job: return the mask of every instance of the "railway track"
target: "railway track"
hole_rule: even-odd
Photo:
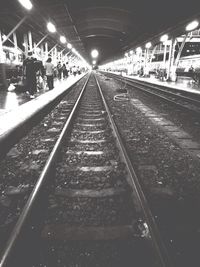
[[[187,92],[183,90],[179,90],[172,88],[167,87],[158,85],[154,85],[149,83],[128,78],[113,74],[109,73],[105,76],[111,77],[120,81],[124,81],[129,85],[144,92],[157,97],[167,102],[177,106],[181,108],[191,112],[196,115],[200,115],[200,95],[191,92]]]
[[[121,266],[146,266],[150,267],[163,266],[172,267],[168,254],[162,241],[144,195],[142,191],[137,177],[131,164],[111,114],[103,96],[101,89],[95,77],[92,73],[84,86],[75,104],[36,184],[26,204],[18,221],[13,230],[1,256],[0,266],[82,266]]]

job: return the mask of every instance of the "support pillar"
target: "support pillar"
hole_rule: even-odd
[[[4,59],[3,44],[2,35],[0,30],[0,88],[0,90],[2,86],[1,85],[3,85],[3,87],[7,88],[8,86],[8,84],[6,78],[5,64],[2,63],[4,63]]]
[[[56,66],[58,62],[58,57],[57,59],[58,55],[57,47],[55,47],[54,52],[54,58]]]
[[[18,65],[19,60],[18,57],[18,50],[17,37],[16,33],[13,33],[14,48],[15,50],[15,60]]]
[[[169,53],[169,61],[167,73],[167,80],[170,81],[174,81],[176,80],[174,68],[174,55],[176,43],[176,41],[174,37],[171,41]]]
[[[32,36],[31,31],[29,31],[28,34],[28,38],[30,51],[34,50],[33,49],[33,47]]]
[[[48,43],[46,41],[45,46],[45,60],[47,60],[48,56]]]
[[[24,34],[24,41],[25,55],[26,59],[28,55],[28,39],[26,34]]]
[[[4,55],[3,48],[2,35],[0,30],[0,63],[4,63],[3,60]]]
[[[167,48],[167,42],[166,42],[162,45],[164,45],[164,49],[163,62],[163,67],[165,70],[166,66],[166,62]]]
[[[144,76],[148,77],[147,76],[149,75],[148,64],[149,53],[149,49],[147,48],[145,49],[144,62]]]
[[[45,56],[44,46],[42,44],[40,47],[41,55],[40,53],[41,57],[41,60],[44,60]]]

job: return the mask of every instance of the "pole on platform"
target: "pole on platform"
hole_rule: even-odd
[[[26,58],[28,55],[28,39],[26,34],[24,34],[24,40],[25,54]]]
[[[57,65],[58,57],[57,59],[58,56],[57,45],[54,50],[55,62],[56,66]]]
[[[6,77],[5,64],[1,64],[4,63],[4,56],[3,47],[3,43],[1,31],[0,32],[0,73],[2,78],[2,82],[3,86],[7,89],[8,85]]]
[[[44,59],[45,55],[44,47],[42,43],[40,47],[41,51],[40,49],[41,53],[41,55],[42,61]]]
[[[163,67],[164,69],[166,65],[166,61],[167,47],[167,42],[168,41],[164,42],[164,49],[163,62]]]
[[[30,51],[34,50],[33,49],[32,35],[31,31],[29,31],[28,34],[28,38]]]
[[[13,38],[15,53],[15,58],[18,63],[18,50],[17,37],[16,33],[13,33]]]
[[[45,59],[49,58],[48,57],[48,43],[46,41],[45,46]]]
[[[1,31],[0,32],[0,63],[3,63],[3,52],[4,54],[3,49],[3,43]]]
[[[175,50],[176,40],[174,37],[171,41],[169,53],[169,61],[167,75],[167,80],[169,81],[173,80],[172,76],[174,75],[173,69],[171,68],[173,68],[174,60],[174,54]]]

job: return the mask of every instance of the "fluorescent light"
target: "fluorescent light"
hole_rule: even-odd
[[[66,39],[65,36],[60,36],[60,42],[64,44],[66,43]]]
[[[33,6],[30,0],[18,0],[21,5],[25,8],[29,10],[31,10]]]
[[[6,37],[5,33],[2,37],[3,41],[7,39],[7,35]]]
[[[97,58],[99,54],[98,50],[95,49],[91,51],[91,54],[92,58]]]
[[[137,47],[136,50],[137,53],[141,53],[142,52],[142,48],[141,47]]]
[[[148,49],[152,46],[151,42],[149,42],[144,46]]]
[[[48,21],[47,26],[48,31],[53,33],[56,32],[56,29],[54,24],[50,22],[49,23]]]
[[[187,30],[185,31],[191,31],[197,28],[199,24],[200,23],[196,20],[193,21],[187,25],[185,29]]]
[[[72,49],[72,45],[69,43],[68,42],[67,47],[68,49]]]
[[[167,34],[163,34],[165,35],[161,36],[160,41],[162,42],[166,42],[168,39],[168,35]]]

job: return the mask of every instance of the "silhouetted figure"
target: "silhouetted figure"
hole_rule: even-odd
[[[36,85],[36,65],[34,64],[36,60],[32,55],[32,52],[29,52],[28,55],[28,57],[24,60],[23,65],[24,70],[23,73],[25,75],[26,79],[26,88],[29,93],[31,98],[34,98],[34,94],[35,94],[37,90]]]
[[[49,57],[46,63],[45,62],[45,67],[44,67],[46,72],[47,82],[49,89],[50,90],[52,90],[54,87],[54,65],[52,63],[52,59],[50,58]]]

